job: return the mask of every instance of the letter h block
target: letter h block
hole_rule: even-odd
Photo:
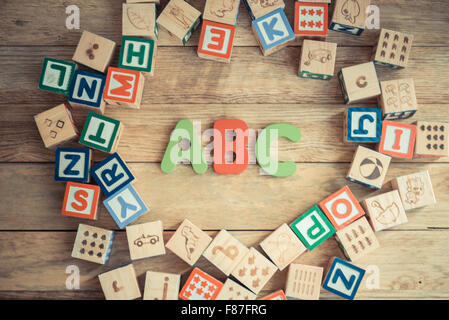
[[[378,146],[378,152],[389,155],[393,157],[411,159],[413,158],[416,135],[417,129],[415,125],[408,124],[392,121],[385,120],[382,125],[382,129],[381,140]]]
[[[113,67],[109,67],[106,79],[106,84],[104,92],[104,99],[109,105],[122,106],[137,109],[139,110],[143,94],[145,79],[143,75],[140,71]]]
[[[350,107],[345,110],[344,133],[344,142],[351,143],[380,143],[382,126],[381,123],[381,108],[372,108]]]
[[[62,213],[64,215],[95,220],[97,219],[98,203],[99,202],[100,188],[95,185],[80,183],[70,181],[66,183],[66,188],[63,202]]]
[[[79,141],[80,144],[108,153],[113,153],[117,149],[118,143],[123,127],[122,123],[119,121],[105,116],[90,112],[87,117]]]
[[[370,4],[370,0],[335,0],[334,10],[329,29],[335,31],[360,36],[365,28],[366,21],[367,17],[366,10]]]
[[[91,163],[92,161],[92,153],[91,149],[87,148],[57,148],[55,158],[55,181],[71,181],[83,183],[89,183]]]
[[[43,63],[39,84],[39,89],[63,94],[68,96],[74,73],[77,67],[75,63],[56,59],[52,58],[45,57]]]
[[[228,25],[211,21],[203,20],[202,28],[197,52],[199,57],[202,58],[216,61],[229,63],[231,59],[231,56],[236,27],[232,25]]]
[[[327,270],[328,270],[325,276],[322,287],[326,290],[339,296],[352,301],[355,297],[362,280],[366,271],[344,260],[337,257],[333,257],[330,261]]]
[[[154,72],[155,59],[157,48],[156,41],[152,39],[146,39],[135,37],[127,36],[123,36],[122,39],[118,67],[123,69],[127,69],[139,71],[145,74],[153,76]]]
[[[105,87],[106,77],[102,75],[76,70],[73,79],[68,97],[68,101],[72,107],[78,107],[102,114],[104,114],[105,107],[105,103],[103,99],[104,87]]]

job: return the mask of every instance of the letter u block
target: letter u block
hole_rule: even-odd
[[[143,92],[145,80],[143,74],[139,71],[113,67],[109,67],[106,79],[106,84],[104,92],[104,99],[109,105],[122,106],[136,109],[140,108]]]
[[[382,129],[381,140],[378,147],[378,152],[389,155],[393,157],[402,158],[412,159],[413,158],[417,127],[413,125],[392,121],[385,120],[382,125]]]
[[[68,97],[68,100],[71,106],[83,108],[97,113],[104,114],[105,107],[105,103],[103,99],[103,96],[106,79],[104,75],[102,75],[76,70],[73,79]]]
[[[97,211],[99,199],[100,192],[100,188],[95,185],[73,182],[69,181],[66,185],[66,189],[63,202],[62,213],[64,215],[95,220],[97,219]]]
[[[134,70],[153,76],[154,72],[155,59],[157,48],[156,41],[151,39],[145,39],[136,37],[126,36],[122,37],[121,47],[118,66],[120,68]]]
[[[229,63],[231,59],[231,56],[236,27],[232,25],[228,25],[211,21],[203,20],[202,28],[197,52],[199,57],[202,58],[216,61]]]
[[[339,296],[349,300],[353,300],[354,299],[366,271],[344,260],[337,257],[334,257],[330,260],[328,270],[325,276],[322,287],[326,290]]]

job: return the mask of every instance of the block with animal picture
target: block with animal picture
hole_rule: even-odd
[[[249,290],[232,280],[228,278],[225,282],[219,293],[216,298],[216,300],[254,300],[256,299],[256,295]]]
[[[180,225],[172,236],[166,244],[166,248],[170,250],[180,258],[190,265],[193,266],[197,261],[212,241],[212,238],[186,218]]]
[[[350,104],[378,96],[381,94],[380,87],[375,67],[372,61],[361,64],[343,68],[339,71],[338,76],[339,83],[341,88],[345,104]]]
[[[88,184],[69,181],[66,185],[65,195],[63,200],[62,213],[63,215],[94,220],[98,219],[97,218],[98,206],[100,194],[100,190],[98,186]]]
[[[181,279],[181,275],[163,272],[146,271],[145,286],[143,300],[178,300],[178,297]]]
[[[328,33],[328,4],[315,2],[311,0],[312,1],[302,2],[296,1],[294,9],[294,30],[295,36],[304,37],[326,37]]]
[[[382,129],[381,140],[378,146],[378,152],[394,157],[399,158],[413,159],[415,142],[417,129],[415,125],[403,123],[395,121],[384,120],[382,123]]]
[[[136,273],[133,264],[128,264],[128,265],[99,274],[98,278],[106,300],[133,300],[141,297],[141,294],[137,279]]]
[[[381,189],[385,178],[391,161],[391,157],[362,146],[358,146],[353,158],[351,165],[346,177],[347,180],[369,187],[373,189]]]
[[[203,21],[205,20],[215,22],[220,24],[224,24],[234,26],[237,24],[237,20],[239,12],[240,4],[240,0],[206,0],[203,15]]]
[[[200,22],[201,12],[199,11],[183,0],[170,0],[157,19],[157,25],[168,31],[169,34],[180,44],[185,45]]]
[[[34,119],[40,135],[46,148],[54,148],[60,145],[74,140],[78,138],[79,132],[72,118],[71,108],[65,104],[61,104],[57,106],[42,112],[34,116]]]
[[[139,71],[145,74],[153,76],[154,74],[155,62],[156,58],[157,44],[155,40],[128,36],[123,36],[122,39],[119,60],[118,67],[124,69]]]
[[[116,151],[123,128],[123,124],[119,121],[102,115],[91,112],[89,112],[84,124],[83,130],[80,136],[79,143],[88,147],[96,149],[108,153],[113,153]]]
[[[203,20],[200,38],[198,45],[197,54],[201,58],[228,63],[230,62],[233,47],[233,43],[235,35],[236,27],[232,25],[228,25],[211,21]]]
[[[269,294],[257,300],[287,300],[287,298],[283,290],[279,290]]]
[[[75,63],[57,59],[46,57],[44,57],[39,84],[39,89],[67,95],[69,94],[70,88],[74,73],[78,66]]]
[[[359,36],[364,32],[367,15],[367,8],[370,4],[370,0],[335,0],[334,5],[334,9],[332,17],[330,22],[329,29],[335,31]]]
[[[236,266],[244,257],[248,253],[249,249],[236,238],[227,231],[223,229],[217,234],[203,254],[203,256],[219,269],[227,276],[233,271]]]
[[[344,125],[344,142],[349,143],[376,143],[380,142],[382,125],[382,113],[380,108],[349,107],[345,110]]]
[[[279,268],[280,272],[303,253],[307,250],[306,248],[287,224],[284,223],[260,243],[260,246],[273,263]]]
[[[126,228],[126,232],[128,243],[131,260],[134,260],[162,255],[166,254],[163,236],[163,228],[162,221],[161,220],[127,226]]]
[[[87,148],[57,148],[55,156],[55,174],[54,172],[55,181],[70,181],[82,183],[89,183],[90,179],[90,170],[92,162],[92,153],[91,149]]]
[[[179,294],[179,297],[184,300],[216,300],[216,298],[224,284],[208,274],[204,272],[198,268],[194,268],[185,283]]]
[[[286,283],[285,291],[285,295],[289,298],[307,300],[318,300],[320,295],[321,284],[323,273],[323,269],[322,267],[307,265],[299,263],[294,262],[289,266]]]
[[[436,204],[436,199],[433,188],[429,172],[426,170],[418,172],[395,178],[391,182],[393,188],[398,190],[403,206],[405,210],[410,210]]]
[[[408,221],[398,190],[395,190],[368,198],[363,201],[362,205],[365,209],[367,216],[372,227],[375,232],[391,228],[408,222]]]
[[[121,68],[109,67],[107,75],[103,98],[108,105],[118,106],[139,109],[142,100],[145,78],[142,72],[135,70],[125,69]],[[134,61],[132,57],[130,65],[134,64]],[[148,47],[143,46],[140,48],[145,48],[149,50]],[[128,50],[127,54],[131,54]]]
[[[126,0],[126,3],[154,3],[158,5],[160,4],[160,0]]]
[[[278,9],[282,9],[286,6],[283,0],[243,0],[245,5],[247,8],[250,15],[253,20],[261,17],[265,15]]]
[[[122,36],[135,36],[147,38],[156,41],[158,40],[158,31],[156,21],[156,3],[122,3]]]
[[[86,110],[104,114],[105,106],[106,105],[103,97],[106,80],[105,76],[103,75],[77,70],[74,74],[68,97],[68,101],[73,108],[82,108]]]
[[[380,65],[388,66],[397,69],[401,69],[406,67],[409,59],[414,36],[410,34],[394,31],[387,29],[382,28],[380,33],[378,42],[374,52],[373,59],[374,63]]]
[[[449,157],[449,140],[448,136],[449,128],[449,122],[433,121],[421,121],[421,120],[416,123],[417,132],[416,137],[415,151],[415,155],[422,157]]]
[[[112,248],[114,237],[114,231],[112,231],[101,228],[83,224],[79,224],[71,256],[75,258],[84,260],[100,264],[106,264],[109,260]]]
[[[335,62],[336,58],[337,44],[335,43],[305,39],[302,46],[299,67],[298,76],[302,78],[307,78],[325,80],[330,80],[334,74]]]
[[[348,300],[353,300],[355,297],[365,274],[365,270],[346,261],[337,257],[334,257],[330,259],[324,279],[322,287],[326,290]]]
[[[382,109],[383,119],[388,120],[396,120],[407,119],[413,116],[418,110],[418,105],[416,97],[414,81],[413,78],[404,78],[406,79],[389,80],[380,82],[381,90],[381,94],[378,98],[379,105]]]

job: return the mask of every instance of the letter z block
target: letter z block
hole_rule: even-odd
[[[63,94],[68,95],[70,90],[70,86],[73,78],[74,73],[77,67],[75,63],[56,59],[52,58],[45,57],[43,63],[39,84],[39,89]]]
[[[356,142],[369,143],[380,143],[382,126],[381,123],[382,122],[381,117],[382,117],[380,108],[372,108],[350,107],[345,110],[344,133],[344,142],[352,143]]]
[[[299,65],[298,76],[302,78],[318,79],[323,80],[329,80],[333,77],[335,66],[336,53],[337,49],[337,44],[328,42],[309,40],[305,39],[303,43],[301,51],[301,56]]]
[[[92,161],[92,154],[91,149],[87,148],[56,148],[55,165],[55,181],[71,181],[83,183],[89,183],[91,163]]]
[[[84,224],[79,224],[71,257],[105,265],[108,262],[112,248],[114,237],[114,232],[112,231]]]
[[[344,68],[339,71],[338,76],[339,83],[341,88],[345,104],[350,104],[356,102],[379,96],[381,94],[380,87],[375,67],[373,62],[370,62]]]
[[[63,202],[62,213],[64,215],[95,220],[97,219],[98,205],[100,193],[100,188],[95,185],[73,182],[69,181],[66,185],[66,188]]]
[[[71,106],[83,108],[92,111],[103,114],[105,107],[105,103],[103,99],[103,96],[106,79],[104,75],[101,75],[77,70],[74,75],[69,94],[68,99]]]
[[[118,66],[120,68],[134,70],[153,76],[154,74],[154,70],[155,60],[157,48],[156,41],[152,39],[146,39],[134,37],[126,36],[122,37],[121,47]]]
[[[101,115],[91,112],[87,116],[79,141],[80,144],[108,153],[112,153],[116,150],[123,126],[120,121]]]
[[[313,1],[308,2],[295,2],[294,25],[294,32],[296,36],[303,36],[326,37],[328,33],[328,3],[313,3]]]
[[[229,63],[231,59],[231,56],[236,27],[232,25],[228,25],[210,21],[203,20],[202,28],[197,52],[199,57],[202,58],[216,61]]]
[[[179,293],[179,297],[184,300],[215,300],[223,286],[223,283],[206,273],[195,267],[192,272],[188,278],[184,286]]]
[[[382,124],[382,129],[381,140],[378,146],[378,152],[389,155],[393,157],[402,158],[412,159],[413,158],[417,127],[413,125],[397,122],[385,120]]]
[[[337,257],[333,257],[329,263],[328,271],[325,276],[322,287],[326,290],[339,296],[352,301],[355,297],[362,280],[366,271],[344,260]]]
[[[145,79],[142,73],[138,71],[112,67],[109,67],[106,79],[106,84],[104,94],[104,100],[110,105],[123,106],[131,108],[139,109],[141,103],[144,87]]]
[[[334,10],[329,29],[336,31],[358,36],[361,35],[364,30],[367,16],[366,11],[367,8],[370,4],[370,0],[335,0]]]

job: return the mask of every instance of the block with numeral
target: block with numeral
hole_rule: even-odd
[[[109,230],[88,225],[83,224],[79,224],[71,256],[75,258],[84,260],[100,264],[106,264],[108,261],[111,253],[114,236],[114,232]]]
[[[211,60],[229,63],[231,59],[231,56],[236,27],[232,25],[228,25],[211,21],[203,20],[202,28],[197,52],[199,57]]]
[[[97,219],[98,206],[100,194],[100,190],[98,186],[94,185],[87,184],[69,181],[66,185],[66,188],[63,202],[62,213],[64,215],[95,220]]]
[[[211,21],[223,24],[231,25],[235,26],[237,23],[237,19],[239,12],[240,0],[206,0],[203,15],[203,20]]]
[[[282,9],[286,6],[285,5],[283,0],[243,0],[245,5],[247,8],[250,15],[253,20],[261,17],[265,15],[278,9]]]
[[[156,21],[156,3],[122,3],[122,36],[136,36],[148,38],[154,40],[158,40],[158,31]]]
[[[397,120],[410,118],[418,111],[418,105],[416,97],[414,81],[411,77],[410,78],[402,79],[383,81],[380,82],[381,90],[381,94],[378,98],[379,105],[381,106],[384,120]]]
[[[296,1],[294,11],[294,32],[296,36],[305,36],[322,37],[326,37],[328,33],[328,3],[316,3],[312,1],[306,2],[300,2]]]
[[[146,276],[144,294],[143,300],[178,300],[178,297],[181,279],[181,275],[177,274],[167,273],[163,272],[159,272],[147,271]]]
[[[374,53],[373,60],[375,64],[387,66],[399,69],[406,68],[409,58],[414,36],[410,34],[394,31],[382,28],[380,33],[378,42]]]
[[[256,299],[256,295],[247,289],[240,285],[234,281],[228,278],[225,282],[219,293],[216,298],[216,300],[254,300]]]
[[[382,123],[382,129],[381,140],[378,146],[378,152],[394,157],[411,159],[413,158],[416,135],[417,129],[415,125],[407,124],[399,122],[394,121],[384,120]]]
[[[63,94],[68,95],[73,77],[75,71],[77,67],[75,63],[47,57],[44,57],[39,84],[40,89]]]
[[[429,121],[417,121],[416,125],[417,129],[415,149],[415,155],[425,157],[438,157],[449,156],[449,122]]]
[[[297,263],[292,263],[289,268],[287,276],[286,286],[285,291],[286,296],[290,298],[308,300],[318,300],[320,295],[320,291],[322,278],[323,274],[323,268],[321,267],[308,265]]]
[[[338,44],[329,42],[310,40],[305,39],[301,49],[301,54],[298,73],[298,76],[302,78],[307,78],[325,80],[329,80],[333,77],[335,65],[337,45]]]
[[[154,70],[157,47],[156,41],[152,39],[145,39],[136,37],[126,36],[122,37],[121,47],[118,66],[123,69],[127,69],[139,71],[145,74],[154,75]]]
[[[381,93],[376,70],[373,61],[361,64],[343,68],[339,71],[338,76],[339,83],[340,85],[345,103],[349,104],[360,101],[379,96]]]
[[[326,290],[337,295],[346,299],[353,300],[355,297],[366,271],[344,260],[337,257],[333,257],[330,261],[327,270],[323,283],[322,287]]]
[[[197,268],[194,268],[192,272],[186,282],[184,286],[179,293],[179,297],[184,300],[215,300],[220,291],[224,284],[208,274]]]
[[[351,143],[379,143],[381,138],[382,120],[381,109],[379,108],[350,107],[345,110],[344,129],[344,142]]]
[[[141,297],[141,293],[139,287],[135,270],[133,265],[131,264],[118,268],[107,272],[101,273],[98,277],[106,300],[132,300]]]
[[[75,70],[73,79],[68,97],[68,101],[72,107],[76,107],[83,108],[87,110],[103,114],[105,109],[105,102],[103,97],[106,80],[105,75],[96,74],[79,70]]]
[[[113,153],[117,149],[120,136],[124,125],[119,121],[96,113],[90,112],[87,117],[79,140],[80,144],[108,153]]]
[[[142,72],[135,70],[125,69],[121,68],[109,67],[106,79],[106,83],[103,97],[106,103],[110,105],[121,106],[137,109],[139,109],[142,100],[145,78]]]
[[[334,10],[330,24],[329,29],[332,30],[358,36],[361,35],[365,28],[366,21],[367,15],[366,11],[368,6],[370,5],[370,0],[335,0]]]
[[[430,176],[428,171],[422,171],[398,177],[392,180],[391,184],[394,189],[398,190],[403,206],[405,210],[409,210],[435,204],[436,200],[431,181]]]
[[[131,260],[146,258],[156,256],[162,255],[166,254],[163,236],[163,228],[162,221],[159,220],[140,224],[131,225],[126,227],[126,232]]]
[[[283,290],[279,290],[270,294],[259,299],[260,300],[287,300],[287,298]]]
[[[92,154],[91,149],[87,148],[57,148],[55,158],[55,181],[71,181],[83,183],[89,183],[90,173],[90,169],[92,161]]]

